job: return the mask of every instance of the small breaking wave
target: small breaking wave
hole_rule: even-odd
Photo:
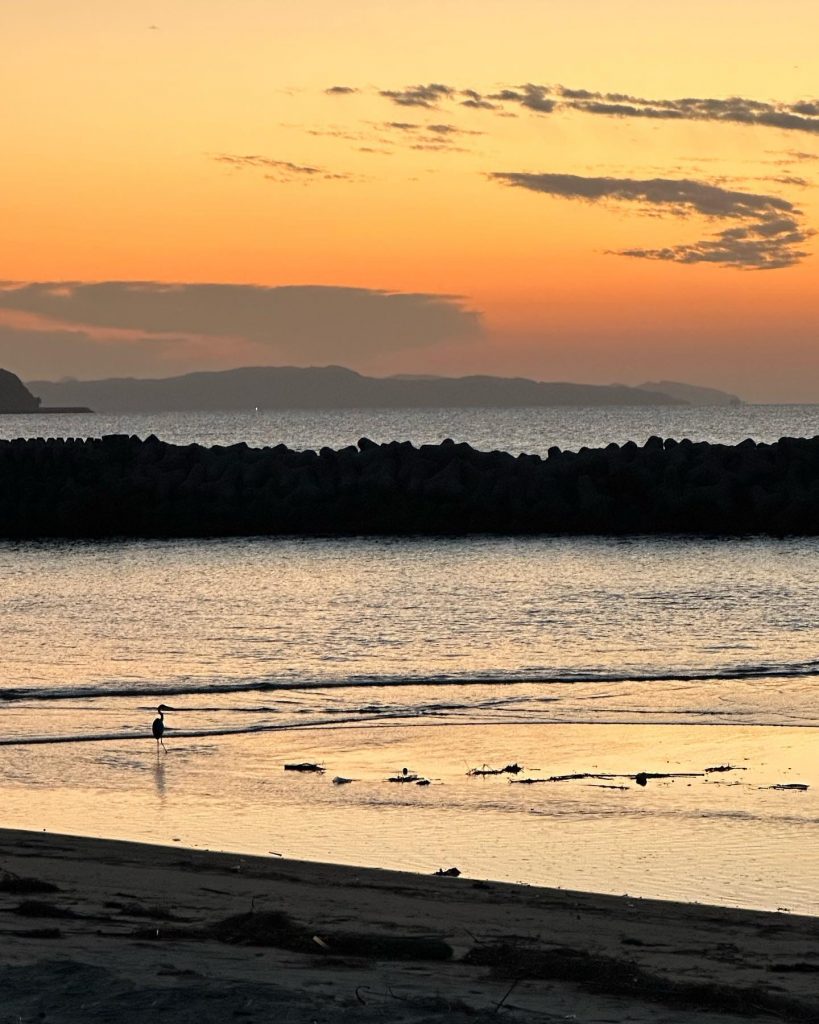
[[[334,690],[421,688],[428,687],[511,686],[515,685],[554,686],[593,684],[640,684],[732,681],[783,678],[807,678],[819,676],[819,659],[805,662],[674,669],[655,672],[557,669],[547,673],[530,672],[524,669],[513,672],[445,673],[419,676],[403,675],[378,675],[335,678],[214,680],[196,681],[185,679],[158,682],[149,681],[44,687],[19,686],[0,688],[0,702],[60,701],[82,699],[195,695],[212,695],[238,693],[280,693]]]

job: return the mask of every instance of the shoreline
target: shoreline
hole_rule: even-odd
[[[391,871],[17,830],[0,829],[0,934],[5,938],[0,972],[5,1011],[26,1021],[45,1011],[48,1021],[142,1021],[146,1008],[165,1021],[193,1021],[215,1012],[225,1019],[304,1021],[376,1021],[545,1020],[574,1016],[577,1020],[688,1021],[694,1009],[698,1020],[727,1022],[753,1014],[806,1021],[819,1018],[815,974],[819,969],[819,918]],[[514,965],[496,957],[502,945],[514,953]],[[56,892],[37,892],[37,882],[57,886]],[[450,959],[437,959],[443,943],[452,950]]]
[[[809,854],[819,836],[813,738],[800,729],[724,729],[596,726],[478,726],[448,729],[432,723],[375,734],[370,728],[280,733],[275,741],[257,733],[214,739],[165,734],[170,753],[156,755],[154,741],[1,748],[3,824],[16,829],[53,832],[263,856],[274,850],[291,859],[428,873],[451,864],[475,879],[621,895],[817,915],[817,863]],[[517,779],[540,778],[542,785],[509,784],[511,776],[469,777],[467,769],[480,764],[505,765],[515,761],[525,767]],[[424,787],[391,785],[387,777],[406,764],[432,781]],[[322,763],[324,773],[287,772],[284,763]],[[770,786],[796,782],[808,785],[807,792],[773,792]],[[672,773],[638,786],[635,772]],[[702,769],[719,764],[731,770],[707,775]],[[334,776],[355,780],[352,785],[333,785]],[[625,778],[583,777],[588,772]]]

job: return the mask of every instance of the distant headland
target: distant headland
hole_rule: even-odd
[[[31,392],[14,373],[4,369],[0,369],[0,414],[27,414],[90,413],[92,409],[85,407],[61,406],[52,406],[42,407],[40,398],[35,396]]]
[[[738,397],[712,389],[669,381],[632,387],[617,384],[597,385],[478,375],[455,377],[401,375],[381,378],[366,376],[341,366],[311,367],[247,367],[224,371],[200,372],[159,379],[117,378],[97,380],[32,381],[29,387],[54,407],[91,407],[98,412],[118,413],[191,411],[379,408],[473,408],[678,406],[743,404]]]

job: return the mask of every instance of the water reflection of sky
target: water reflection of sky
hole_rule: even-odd
[[[0,749],[0,787],[5,825],[265,854],[408,869],[425,873],[455,864],[467,875],[599,891],[818,913],[819,871],[819,795],[813,729],[546,725],[540,726],[336,730],[201,740],[170,739],[168,753],[157,756],[150,736],[141,744],[86,744]],[[484,763],[500,766],[514,760],[525,766],[518,779],[585,772],[632,775],[639,771],[696,773],[715,765],[734,765],[735,771],[651,781],[642,789],[629,778],[521,785],[508,782],[509,777],[469,778],[466,769]],[[426,788],[385,781],[405,765],[431,779]],[[325,775],[302,775],[282,770],[286,762],[308,759],[326,764]],[[808,792],[773,790],[769,786],[797,782],[810,784]],[[357,780],[348,786],[333,786],[336,773]]]

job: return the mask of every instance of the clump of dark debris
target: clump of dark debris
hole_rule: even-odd
[[[761,986],[735,987],[706,982],[680,981],[645,970],[633,962],[567,947],[548,948],[508,942],[475,946],[464,956],[464,962],[488,966],[495,977],[516,980],[558,980],[571,982],[590,992],[634,998],[675,1007],[751,1016],[762,1014],[772,1014],[791,1021],[814,1022],[819,1018],[819,1001],[808,1002],[779,994]]]
[[[270,947],[306,954],[369,958],[384,960],[446,961],[452,958],[453,950],[449,944],[437,937],[389,935],[366,932],[329,931],[321,930],[320,934],[293,919],[290,915],[282,911],[253,911],[230,916],[203,928],[182,928],[173,924],[137,930],[135,937],[154,940],[198,939],[203,940],[212,939],[232,945]]]
[[[16,895],[51,894],[59,891],[59,887],[53,883],[36,878],[20,876],[8,871],[1,871],[0,876],[0,893],[6,893]]]

